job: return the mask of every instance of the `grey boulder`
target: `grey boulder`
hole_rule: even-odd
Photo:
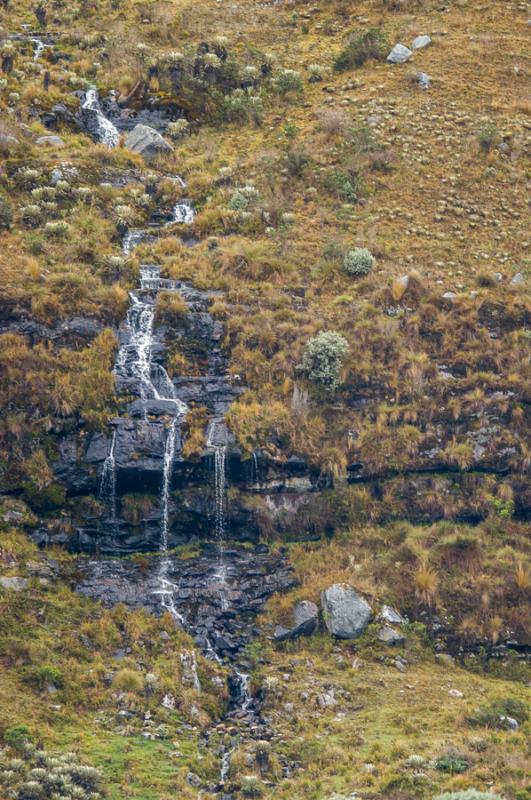
[[[431,77],[426,73],[421,71],[416,73],[415,80],[418,85],[421,89],[427,89],[431,87]]]
[[[348,584],[335,584],[322,592],[321,599],[324,620],[328,632],[335,637],[343,639],[353,639],[359,637],[367,627],[371,617],[371,608],[364,598],[362,597]]]
[[[394,608],[388,605],[384,604],[378,616],[378,619],[383,622],[392,625],[403,625],[407,624],[407,620]]]
[[[57,135],[44,135],[36,139],[36,144],[45,146],[61,148],[65,146],[63,139]]]
[[[402,44],[398,43],[393,48],[387,58],[387,62],[395,64],[402,64],[407,62],[412,55],[412,51],[408,48]]]
[[[431,44],[432,41],[430,35],[418,35],[414,40],[412,44],[412,49],[415,50],[424,48]]]
[[[304,636],[311,636],[317,628],[318,624],[318,608],[316,604],[310,601],[303,600],[299,602],[294,606],[293,611],[294,626],[290,628],[285,628],[279,625],[275,630],[274,635],[275,641],[281,641],[292,640]]]
[[[173,147],[167,142],[164,139],[158,131],[146,125],[141,124],[137,124],[127,136],[125,140],[125,146],[129,149],[141,155],[148,161],[163,153],[168,153],[173,151]]]

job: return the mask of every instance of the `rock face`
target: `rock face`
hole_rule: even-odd
[[[98,600],[108,607],[123,603],[133,609],[144,608],[158,615],[170,610],[181,618],[183,627],[193,635],[197,644],[206,652],[212,647],[218,655],[232,658],[252,640],[258,631],[252,623],[255,615],[261,611],[266,601],[273,593],[286,591],[296,585],[291,570],[282,555],[263,553],[261,547],[254,551],[239,549],[226,550],[223,554],[223,579],[220,578],[220,555],[216,547],[210,546],[199,557],[184,560],[170,557],[165,559],[157,557],[147,559],[141,564],[135,559],[79,559],[76,563],[76,576],[74,587],[82,593]],[[164,591],[161,591],[161,562],[164,561]]]
[[[405,46],[399,43],[395,45],[390,53],[387,58],[387,62],[395,64],[402,64],[407,62],[412,55],[412,51]]]
[[[125,140],[125,146],[131,150],[143,156],[145,160],[150,160],[161,154],[173,151],[173,147],[167,142],[164,139],[158,131],[144,124],[137,124],[127,136]]]
[[[371,616],[371,607],[352,587],[346,584],[334,584],[322,593],[321,598],[324,622],[330,634],[340,639],[354,639],[361,635],[369,623]]]

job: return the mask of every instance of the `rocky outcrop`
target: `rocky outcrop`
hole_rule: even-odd
[[[282,554],[271,555],[263,545],[254,551],[239,549],[225,550],[222,555],[215,546],[205,547],[200,557],[183,560],[173,557],[165,558],[164,581],[164,592],[161,592],[161,558],[147,558],[141,563],[136,559],[78,559],[75,564],[76,578],[73,583],[75,589],[110,606],[122,603],[133,609],[144,608],[157,615],[167,612],[171,604],[183,621],[183,625],[194,637],[197,644],[207,653],[211,647],[220,656],[234,657],[259,633],[253,622],[254,616],[262,610],[266,601],[273,593],[286,591],[296,585],[291,570]]]
[[[323,592],[321,598],[324,622],[329,634],[341,639],[355,639],[361,635],[369,623],[372,612],[368,603],[350,586],[346,584],[334,584]]]

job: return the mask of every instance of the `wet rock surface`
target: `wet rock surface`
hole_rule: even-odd
[[[223,552],[223,574],[220,578],[220,559],[217,547],[206,548],[201,556],[184,560],[171,556],[166,557],[165,588],[170,591],[175,609],[182,618],[184,628],[193,635],[196,642],[207,655],[212,648],[218,656],[233,659],[259,632],[252,620],[263,608],[266,601],[273,593],[287,591],[296,584],[291,569],[283,555],[271,554],[245,549],[228,549]],[[136,559],[77,559],[74,589],[110,607],[122,602],[131,609],[144,608],[157,616],[167,610],[169,598],[161,593],[160,570],[162,556],[152,556],[140,562]]]

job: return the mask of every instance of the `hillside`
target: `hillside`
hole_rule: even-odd
[[[524,800],[528,793],[530,567],[529,312],[529,4],[464,0],[381,0],[294,2],[79,0],[2,0],[0,15],[0,787],[13,800],[221,798],[389,799]]]

